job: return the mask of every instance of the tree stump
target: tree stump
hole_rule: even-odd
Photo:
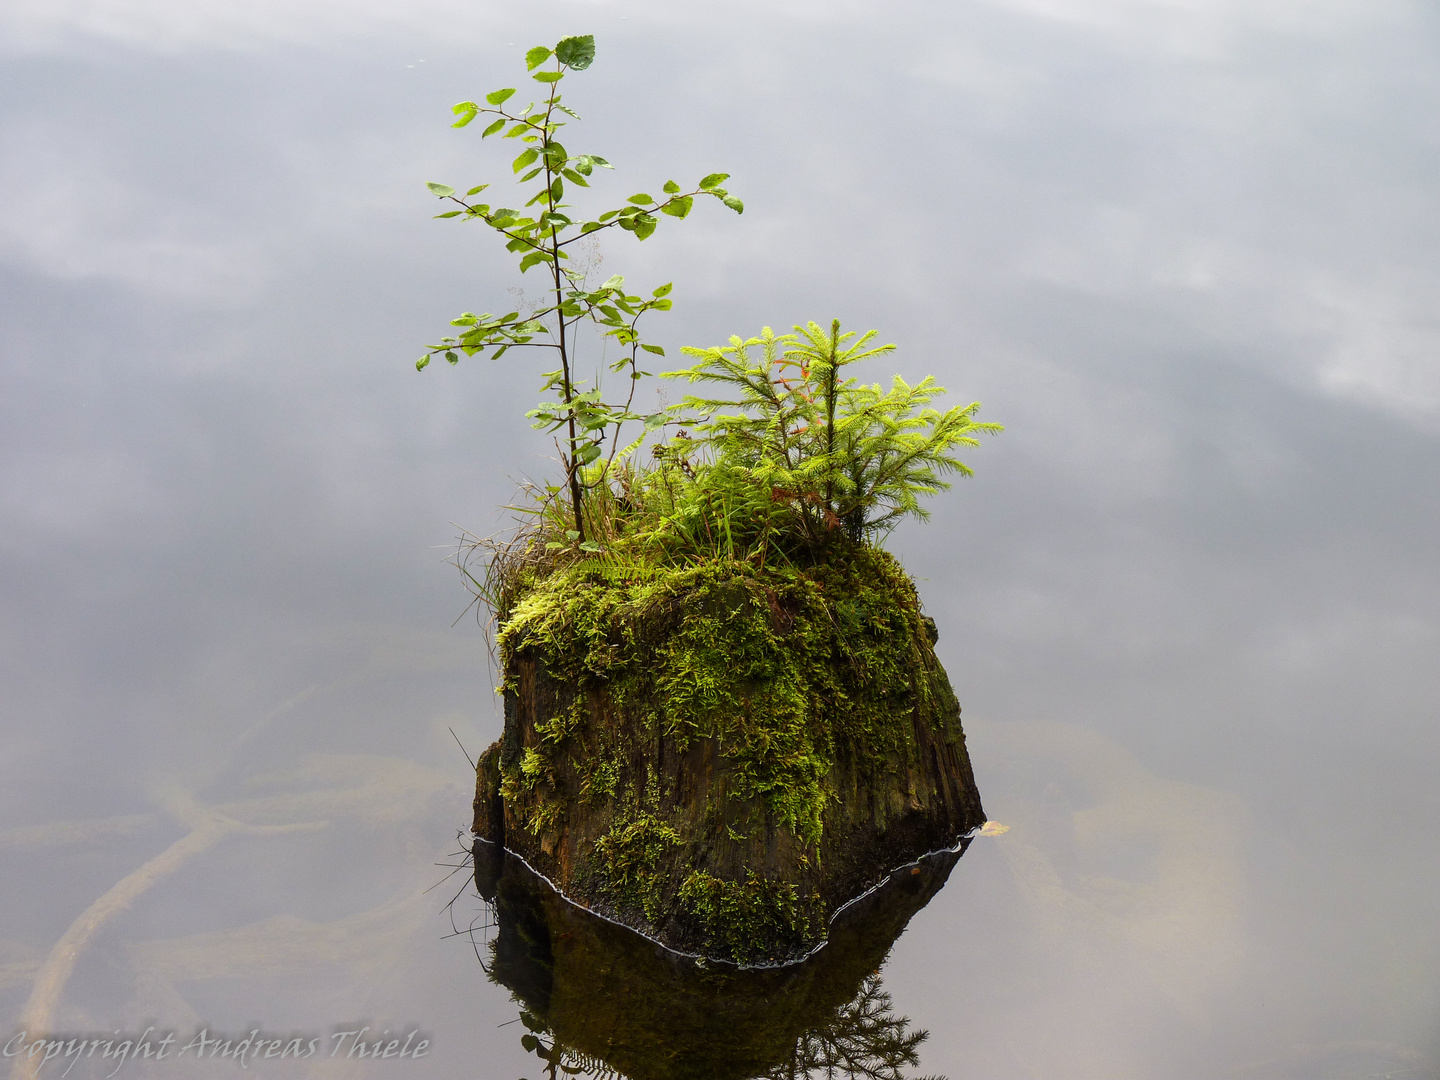
[[[894,559],[876,548],[858,547],[813,568],[776,570],[718,561],[680,570],[616,570],[603,564],[552,573],[521,590],[501,626],[505,733],[478,762],[474,833],[520,856],[573,901],[681,952],[748,965],[793,962],[823,943],[832,916],[902,864],[957,845],[986,820],[966,750],[956,697],[935,654],[935,624],[922,614],[913,584]]]

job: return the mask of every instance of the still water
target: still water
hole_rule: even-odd
[[[371,671],[310,689],[239,731],[200,788],[156,787],[153,810],[16,828],[0,833],[9,919],[2,987],[16,1029],[109,1041],[174,1036],[165,1060],[81,1058],[54,1057],[37,1075],[243,1076],[236,1054],[246,1035],[275,1051],[244,1066],[258,1075],[537,1077],[1005,1076],[1432,1077],[1422,1049],[1368,1038],[1288,1045],[1258,1023],[1266,1053],[1242,1057],[1247,1025],[1233,999],[1266,973],[1246,844],[1254,825],[1236,795],[1155,775],[1115,741],[1078,725],[968,720],[969,741],[995,825],[959,851],[896,869],[884,886],[837,917],[829,943],[803,965],[746,972],[680,957],[566,902],[525,867],[462,834],[470,777],[444,698],[473,686],[472,672],[449,670],[433,656],[412,659],[413,672],[374,672],[397,661],[371,658]],[[430,727],[408,754],[365,754],[317,750],[305,729],[396,707],[432,706]],[[55,896],[51,885],[63,873],[78,895]],[[15,1079],[32,1075],[19,1055],[5,1063]]]
[[[533,1079],[543,1076],[945,1075],[952,1080],[1346,1080],[1440,1076],[1440,363],[1439,39],[1434,4],[1394,0],[1179,4],[1162,0],[904,0],[892,4],[759,0],[707,5],[621,0],[9,0],[0,12],[0,1045],[15,1080],[35,1071],[19,1049],[41,1031],[74,1036],[38,1076]],[[439,221],[424,183],[509,183],[509,163],[451,120],[450,105],[523,80],[521,50],[577,32],[596,35],[597,59],[565,98],[582,117],[566,138],[617,166],[596,184],[596,203],[725,170],[745,214],[696,212],[642,244],[608,240],[590,257],[644,289],[674,281],[675,308],[652,331],[668,352],[813,319],[878,330],[911,382],[928,374],[1007,429],[964,458],[976,471],[889,538],[937,623],[991,830],[952,859],[904,869],[802,969],[750,974],[694,967],[566,908],[510,867],[477,882],[470,856],[471,760],[500,734],[484,638],[448,558],[457,531],[500,532],[519,481],[554,476],[553,447],[528,426],[541,366],[515,357],[414,371],[414,357],[458,312],[517,308],[533,280],[463,227]]]

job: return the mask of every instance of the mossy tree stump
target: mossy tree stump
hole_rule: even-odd
[[[934,651],[935,625],[921,613],[914,585],[892,556],[860,545],[806,569],[760,569],[743,562],[711,561],[687,569],[623,568],[593,560],[521,582],[498,636],[503,667],[504,735],[478,763],[474,832],[522,857],[570,898],[679,950],[745,963],[794,961],[824,940],[831,913],[902,864],[954,844],[985,820],[964,742],[958,703]]]

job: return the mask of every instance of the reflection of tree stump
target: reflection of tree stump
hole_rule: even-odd
[[[934,652],[935,624],[921,614],[913,585],[892,557],[863,547],[803,573],[766,571],[736,562],[644,575],[637,581],[561,573],[520,594],[502,625],[505,735],[481,757],[477,779],[474,832],[521,855],[570,897],[680,950],[745,962],[797,960],[823,940],[830,915],[901,863],[953,845],[985,820],[964,743],[957,701]]]
[[[877,972],[905,925],[941,889],[961,853],[943,852],[893,872],[880,887],[841,913],[833,923],[827,944],[805,963],[773,968],[739,968],[682,957],[633,932],[564,901],[551,886],[497,846],[480,841],[475,844],[477,888],[496,909],[498,932],[492,943],[491,978],[512,990],[527,1013],[527,1026],[541,1028],[576,1064],[599,1065],[635,1080],[728,1080],[769,1075],[805,1075],[805,1068],[839,1055],[869,1067],[836,1075],[888,1077],[913,1064],[923,1032],[906,1033],[907,1021],[890,1013],[888,996],[881,992]]]

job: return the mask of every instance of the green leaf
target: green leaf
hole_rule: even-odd
[[[489,104],[497,106],[501,105],[517,92],[514,88],[508,88],[495,91],[486,95],[486,100]]]
[[[527,51],[526,56],[526,61],[527,69],[532,71],[552,55],[552,51],[548,48],[543,46],[537,46]]]
[[[658,355],[663,356],[665,355],[663,348],[659,346],[648,344],[641,344],[640,347],[647,352]]]
[[[600,222],[591,221],[583,224],[581,228],[582,235],[584,234],[604,228],[604,227]]]
[[[644,420],[644,425],[647,431],[654,430],[664,426],[665,420],[665,414],[662,412],[646,416]]]
[[[666,311],[671,309],[673,305],[673,301],[669,299],[662,299],[654,302],[653,306],[655,310]]]
[[[455,352],[447,350],[444,355],[446,360],[452,365],[458,364],[459,358]]]
[[[601,447],[595,443],[589,443],[579,449],[576,456],[582,464],[589,464],[599,457],[601,452]]]
[[[561,171],[561,175],[578,186],[583,187],[589,187],[588,182],[578,173],[573,169],[564,167]]]
[[[653,291],[652,295],[657,298],[666,296],[672,291],[673,283],[668,283],[659,287]]]
[[[527,1032],[522,1036],[521,1041],[523,1048],[528,1052],[534,1052],[540,1044],[539,1040],[534,1034]]]
[[[600,287],[603,290],[617,290],[622,288],[625,280],[623,275],[615,274],[604,281]]]
[[[506,344],[499,347],[491,355],[491,359],[498,359],[506,352],[510,345]]]
[[[581,119],[578,113],[567,106],[563,105],[557,98],[554,102],[555,106],[559,109],[577,120]]]
[[[604,548],[599,543],[592,541],[584,541],[579,546],[580,550],[595,553],[603,552]],[[574,1074],[582,1071],[578,1068],[574,1068],[567,1066],[561,1066],[568,1073]]]
[[[693,205],[693,196],[684,196],[668,202],[660,208],[662,213],[674,217],[683,219],[690,211]]]
[[[633,228],[638,240],[643,240],[649,237],[655,231],[658,221],[655,217],[645,214],[635,219]],[[668,305],[668,301],[661,301],[664,303]]]
[[[557,176],[552,183],[550,189],[550,196],[552,205],[556,204],[563,196],[563,181]]]
[[[664,184],[663,189],[667,194],[676,194],[681,190],[680,186],[671,179]]]
[[[455,189],[446,185],[433,182],[427,182],[427,188],[433,193],[439,197],[448,197],[454,195]]]
[[[527,182],[537,176],[542,171],[542,167],[537,166],[520,178],[518,182]]]
[[[466,126],[478,115],[479,109],[473,102],[465,102],[452,107],[452,113],[459,117],[451,126],[457,128]]]
[[[587,155],[589,161],[593,164],[605,168],[613,168],[613,166],[605,159],[597,155]]]
[[[460,215],[463,211],[450,211],[434,216],[437,219],[452,218]]]
[[[628,202],[642,206],[654,204],[656,200],[649,195],[644,193],[638,193],[628,198]]]
[[[725,195],[721,200],[725,205],[739,214],[743,213],[744,206],[743,202],[739,198],[732,195]]]
[[[485,128],[482,132],[482,138],[487,138],[491,135],[494,134],[504,127],[507,121],[504,117],[496,120]]]
[[[524,1027],[533,1032],[543,1032],[545,1029],[543,1022],[527,1011],[522,1011],[520,1018]]]
[[[416,361],[416,370],[419,371],[423,370],[430,362],[430,356],[428,355],[423,356]]]
[[[489,184],[482,184],[472,188],[466,192],[466,197],[470,197],[475,195],[487,188]]]
[[[555,83],[561,80],[564,76],[564,72],[560,71],[549,71],[545,72],[538,72],[532,75],[532,79],[544,83]]]
[[[565,534],[567,538],[573,541],[578,540],[580,536],[580,532],[577,530],[566,530]]]
[[[575,70],[583,70],[589,67],[595,58],[595,47],[593,35],[567,37],[560,41],[555,48],[555,55],[559,62]]]
[[[548,252],[538,251],[532,251],[531,253],[524,256],[519,264],[519,268],[522,273],[526,272],[530,267],[539,263],[552,261],[552,257]]]
[[[517,174],[534,163],[539,156],[539,151],[532,147],[524,151],[516,158],[512,164],[512,171]]]
[[[713,189],[730,177],[730,174],[722,173],[712,173],[703,178],[699,184],[699,189],[707,191]]]

